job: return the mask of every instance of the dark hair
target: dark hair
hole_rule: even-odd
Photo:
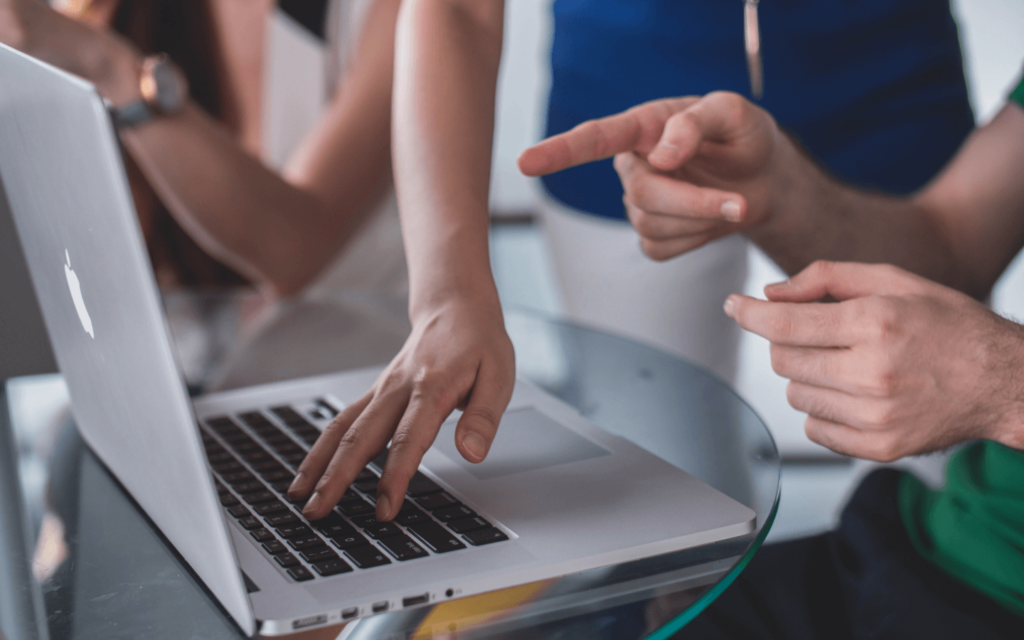
[[[122,0],[113,17],[111,28],[126,37],[145,55],[165,53],[182,69],[188,81],[191,98],[214,118],[234,133],[238,128],[237,109],[230,91],[214,17],[208,0]],[[154,269],[159,277],[171,268],[175,282],[187,286],[230,286],[242,284],[246,281],[231,269],[207,255],[177,223],[146,181],[130,157],[125,158],[140,216],[144,215],[142,209],[148,207],[148,220],[141,220]]]

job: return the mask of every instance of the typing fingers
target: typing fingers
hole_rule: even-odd
[[[342,435],[325,470],[316,483],[313,493],[303,510],[303,514],[307,519],[314,520],[325,517],[337,503],[341,497],[368,462],[384,449],[409,402],[410,393],[406,386],[389,385],[386,381],[378,386],[378,390],[366,408]]]
[[[454,409],[456,399],[450,396],[446,401],[436,388],[422,388],[414,391],[407,409],[395,431],[378,487],[376,517],[380,521],[390,520],[401,508],[409,482],[435,438],[442,423]]]
[[[318,480],[322,476],[333,456],[342,437],[369,404],[375,393],[372,389],[337,415],[318,438],[298,468],[297,474],[288,491],[288,497],[293,500],[308,497]]]

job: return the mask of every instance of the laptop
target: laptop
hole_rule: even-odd
[[[0,174],[58,364],[67,382],[78,427],[85,440],[247,634],[276,635],[438,602],[711,543],[753,531],[754,512],[650,453],[593,425],[569,406],[524,381],[518,381],[487,460],[474,466],[461,458],[452,442],[457,414],[446,421],[409,488],[407,499],[394,523],[378,523],[373,516],[376,485],[386,451],[365,468],[328,519],[308,523],[284,494],[301,459],[331,418],[369,389],[380,369],[365,369],[227,391],[191,400],[186,391],[135,212],[116,136],[104,103],[89,83],[0,45]]]

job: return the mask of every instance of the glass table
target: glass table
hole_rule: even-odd
[[[778,505],[781,459],[762,419],[726,384],[700,367],[634,342],[522,311],[508,311],[505,320],[516,349],[518,373],[574,407],[602,428],[629,439],[756,511],[756,529],[744,537],[421,608],[385,614],[340,627],[316,630],[296,637],[353,640],[387,638],[668,638],[712,602],[745,567],[766,537]],[[4,388],[0,410],[0,553],[0,623],[9,640],[25,638],[238,638],[245,637],[78,436],[70,416],[66,390],[58,375],[11,379]],[[385,362],[398,350],[408,329],[401,301],[376,300],[358,295],[271,305],[250,294],[170,295],[166,302],[187,382],[194,391],[222,389]]]

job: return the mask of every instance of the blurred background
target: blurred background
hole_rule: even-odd
[[[499,83],[496,134],[492,166],[491,208],[495,224],[492,239],[492,261],[504,305],[558,314],[561,308],[542,238],[532,222],[540,186],[519,173],[515,163],[518,153],[542,137],[549,79],[547,62],[551,30],[551,0],[510,0],[507,4],[504,53]],[[782,503],[770,539],[780,540],[830,528],[853,485],[874,465],[846,460],[807,440],[803,430],[804,415],[790,408],[785,400],[786,381],[771,371],[767,341],[748,334],[742,339],[737,390],[768,423],[784,459]],[[978,124],[984,123],[996,113],[1019,78],[1024,64],[1024,4],[1016,0],[951,0],[958,20],[971,99]],[[1024,263],[1019,256],[994,290],[992,304],[997,311],[1010,317],[1024,318]],[[764,285],[786,277],[759,249],[749,246],[749,270],[744,293],[760,297]],[[932,483],[940,483],[946,455],[939,454],[901,462]],[[761,11],[770,11],[770,2],[765,2]]]

